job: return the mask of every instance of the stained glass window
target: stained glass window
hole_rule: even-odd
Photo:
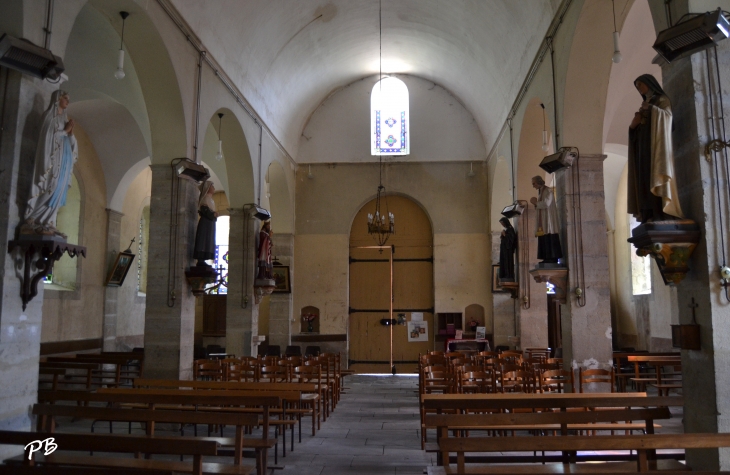
[[[376,83],[371,94],[371,155],[408,155],[410,151],[409,120],[409,98],[407,86],[399,79],[392,77],[386,77]]]

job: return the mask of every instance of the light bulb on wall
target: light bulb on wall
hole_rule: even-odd
[[[114,75],[116,79],[123,79],[126,75],[124,71],[124,58],[125,54],[123,49],[124,39],[124,33],[125,21],[129,14],[129,13],[121,10],[120,15],[122,18],[123,23],[122,28],[121,41],[120,48],[118,54],[118,58],[117,69]]]
[[[215,159],[219,161],[224,159],[224,157],[222,149],[222,137],[221,133],[222,117],[225,115],[222,113],[218,113],[219,120],[218,139],[219,137],[218,144],[218,151],[216,155],[215,154]]]
[[[622,56],[619,47],[619,33],[616,28],[615,5],[614,0],[612,0],[612,4],[614,25],[613,39],[614,47],[614,53],[612,59],[613,63],[618,63],[622,60]]]

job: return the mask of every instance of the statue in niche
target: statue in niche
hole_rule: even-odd
[[[559,259],[563,257],[559,236],[559,225],[557,209],[554,194],[551,188],[545,185],[544,179],[539,176],[532,177],[532,185],[538,192],[538,197],[531,197],[530,202],[536,207],[537,222],[537,226],[535,235],[538,239],[538,250],[537,257],[545,264],[557,264]]]
[[[640,223],[652,222],[684,217],[679,202],[673,163],[673,151],[671,135],[672,123],[671,103],[656,79],[651,74],[645,74],[635,79],[634,84],[643,99],[640,109],[636,112],[629,129],[628,170],[628,197],[627,209]]]
[[[507,217],[502,217],[499,222],[504,228],[501,233],[500,240],[499,276],[500,282],[515,282],[515,266],[514,255],[517,245],[517,236],[515,230]]]
[[[259,236],[259,244],[257,258],[258,270],[257,279],[273,279],[272,253],[271,226],[270,221],[265,221],[262,226]]]
[[[205,266],[210,267],[205,261],[215,259],[216,237],[216,225],[217,217],[216,206],[212,196],[215,191],[214,184],[210,181],[205,181],[200,187],[200,196],[198,204],[198,213],[200,217],[197,226],[193,257],[198,260],[196,266]]]
[[[25,214],[25,222],[21,227],[21,234],[59,235],[65,239],[66,235],[56,229],[56,219],[58,211],[66,202],[67,193],[72,181],[73,166],[78,156],[78,146],[73,132],[75,123],[73,119],[69,119],[66,112],[70,99],[68,93],[59,89],[52,94],[49,106],[42,116],[41,131],[36,151],[35,164],[31,194]]]

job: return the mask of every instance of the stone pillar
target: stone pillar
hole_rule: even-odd
[[[279,345],[283,353],[287,345],[291,345],[291,320],[293,308],[292,307],[293,302],[291,293],[273,293],[270,297],[269,326],[269,344],[274,345]],[[273,234],[273,255],[284,265],[289,266],[290,276],[290,282],[293,281],[293,270],[292,262],[293,258],[294,234]]]
[[[699,305],[696,309],[696,321],[700,326],[701,351],[682,350],[684,409],[684,432],[730,432],[730,380],[727,369],[730,364],[730,305],[720,284],[719,270],[723,262],[723,250],[726,259],[730,259],[730,249],[727,231],[730,227],[730,211],[728,207],[728,183],[725,176],[726,157],[722,152],[711,154],[711,162],[705,158],[704,147],[713,138],[712,119],[710,113],[710,99],[716,117],[720,117],[714,56],[714,50],[693,54],[689,59],[676,60],[662,67],[663,88],[672,102],[674,120],[673,139],[675,150],[675,170],[682,208],[686,217],[697,222],[702,230],[700,240],[689,262],[690,271],[678,287],[677,297],[680,324],[692,323],[692,298]],[[694,470],[730,470],[730,449],[710,450],[687,450],[687,463]],[[730,41],[719,42],[718,53],[723,92],[725,123],[730,117]],[[722,137],[721,121],[715,121],[714,137]],[[707,75],[707,53],[710,57],[711,77]],[[718,212],[718,191],[722,209]],[[721,233],[726,248],[722,248]],[[720,173],[716,175],[716,166]]]
[[[118,305],[117,301],[118,297],[119,287],[113,287],[105,286],[103,326],[103,351],[117,351],[116,339],[117,333],[117,317]],[[107,273],[115,261],[119,250],[121,223],[123,214],[111,209],[107,209],[107,239],[106,246],[108,259],[107,262]]]
[[[536,283],[531,275],[527,275],[523,281],[529,284],[529,308],[524,308],[523,301],[518,298],[520,348],[544,348],[548,346],[548,319],[547,288],[545,283]],[[529,201],[530,197],[522,197],[528,204],[525,211],[518,219],[517,232],[522,232],[523,227],[519,220],[527,219],[527,239],[529,243],[529,269],[533,269],[538,266],[537,251],[537,239],[535,235],[537,224],[535,207]],[[519,296],[524,294],[521,288]],[[525,241],[520,237],[520,244]],[[565,254],[565,246],[562,250]]]
[[[156,379],[192,379],[192,371],[194,336],[195,299],[185,278],[185,270],[193,263],[192,254],[197,214],[197,202],[199,194],[196,184],[188,180],[175,178],[169,164],[153,164],[152,168],[152,187],[150,209],[149,257],[144,339],[145,353],[144,377]]]
[[[8,241],[16,239],[16,231],[30,192],[36,147],[40,131],[42,113],[48,105],[52,93],[58,86],[0,67],[0,165],[0,228],[3,232],[0,241],[0,264],[2,271],[0,278],[0,380],[3,384],[0,393],[0,430],[31,430],[30,408],[37,400],[38,373],[43,299],[43,284],[38,285],[38,293],[23,312],[20,294],[21,283],[16,265],[23,262],[23,257],[17,250],[7,253]],[[23,452],[21,447],[0,446],[0,460]]]
[[[251,217],[247,209],[230,209],[229,254],[229,281],[227,303],[226,334],[226,352],[241,356],[255,356],[257,352],[257,345],[253,343],[253,338],[258,332],[258,305],[255,304],[253,287],[255,275],[256,249],[256,238],[260,224],[260,220]]]
[[[496,293],[492,294],[493,312],[493,324],[492,328],[494,343],[495,347],[499,345],[506,346],[510,345],[507,339],[508,336],[513,336],[517,334],[516,323],[516,309],[519,304],[518,299],[513,299],[509,293]],[[495,231],[491,233],[492,247],[492,264],[495,265],[499,264],[499,255],[501,231]]]
[[[557,183],[556,192],[557,204],[561,222],[561,243],[568,272],[566,303],[561,305],[561,317],[564,362],[575,369],[579,366],[586,368],[609,368],[612,364],[612,334],[610,308],[610,287],[608,245],[606,236],[605,207],[603,185],[603,162],[605,155],[582,154],[573,167],[556,172]],[[583,294],[585,305],[581,307],[581,302],[576,293],[579,286]],[[580,274],[581,266],[584,278],[581,283]]]

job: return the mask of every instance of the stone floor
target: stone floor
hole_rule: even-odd
[[[270,454],[269,467],[280,467],[270,472],[275,475],[295,474],[299,475],[382,474],[421,474],[428,465],[435,464],[435,454],[428,454],[420,449],[420,424],[417,399],[417,377],[408,375],[355,375],[346,377],[345,384],[346,390],[337,407],[315,436],[309,435],[310,419],[304,420],[302,443],[295,442],[293,453],[287,446],[287,456],[283,457],[279,450],[278,464],[274,464],[274,453]],[[672,408],[673,419],[660,421],[662,427],[657,433],[682,433],[682,408]],[[59,430],[65,432],[89,432],[89,423],[80,421],[59,420]],[[114,423],[114,433],[126,433],[127,425]],[[108,432],[108,426],[104,423],[97,426],[97,432]],[[209,460],[230,463],[230,457],[221,457]],[[233,436],[232,428],[226,428],[225,436]],[[141,428],[134,427],[133,433],[142,433]],[[246,459],[243,463],[252,464],[252,459]],[[291,441],[287,433],[287,444]],[[429,436],[432,441],[435,434]]]

